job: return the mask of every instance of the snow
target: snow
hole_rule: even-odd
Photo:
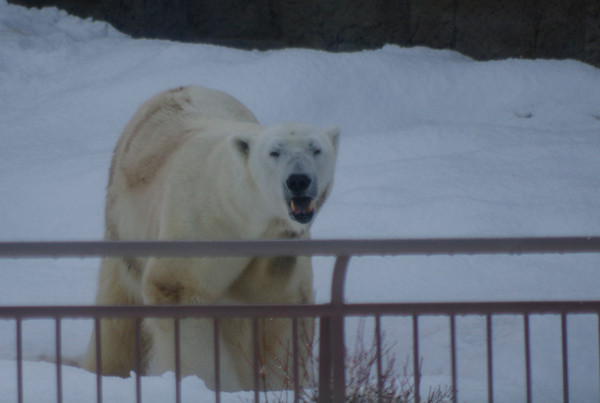
[[[324,127],[340,125],[343,131],[334,191],[313,227],[313,238],[393,238],[600,235],[600,70],[576,61],[534,60],[475,61],[452,51],[387,46],[378,50],[335,54],[299,48],[260,52],[166,41],[131,39],[104,23],[78,19],[52,8],[30,10],[0,2],[0,240],[96,240],[102,238],[104,192],[112,149],[124,125],[142,101],[162,90],[190,83],[225,90],[245,103],[265,125],[285,121],[303,121]],[[491,300],[600,300],[600,260],[597,254],[563,255],[353,258],[347,281],[348,301],[468,301]],[[1,260],[0,305],[93,304],[98,259]],[[524,401],[523,318],[498,315],[493,318],[495,399],[501,402]],[[579,402],[599,401],[598,323],[595,315],[571,315],[568,319],[571,400]],[[23,322],[25,402],[55,402],[54,321],[34,320]],[[531,317],[534,400],[548,402],[562,400],[560,317],[547,315]],[[486,400],[485,317],[458,317],[457,322],[459,401],[475,402]],[[84,351],[91,331],[91,321],[72,320],[62,322],[64,402],[95,401],[95,376],[68,364],[77,361]],[[449,385],[449,319],[428,316],[419,320],[424,385]],[[0,321],[0,402],[16,401],[15,321]],[[411,355],[411,319],[393,316],[383,321],[386,336],[400,362]],[[142,378],[144,402],[161,402],[174,400],[174,374]],[[134,379],[103,378],[104,401],[135,401]],[[331,258],[315,258],[316,297],[320,303],[329,299]],[[183,381],[183,401],[212,401],[214,397],[201,381],[191,376]],[[348,320],[348,345],[354,343],[357,322]],[[248,395],[224,394],[224,401],[243,401]]]

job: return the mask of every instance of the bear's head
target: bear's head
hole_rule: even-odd
[[[261,205],[278,218],[290,220],[295,224],[306,225],[310,224],[326,198],[333,181],[340,131],[337,126],[324,131],[307,125],[286,123],[268,127],[255,134],[241,134],[231,136],[230,143],[232,151],[250,175],[261,197]]]

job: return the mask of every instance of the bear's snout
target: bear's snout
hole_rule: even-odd
[[[291,192],[298,194],[305,192],[309,187],[312,182],[311,178],[304,174],[293,174],[288,177],[286,181],[286,185]]]
[[[305,174],[299,174],[297,173],[289,175],[285,182],[288,192],[287,198],[289,214],[291,218],[300,223],[305,224],[309,223],[312,219],[314,215],[314,202],[315,182],[313,182],[312,178]]]

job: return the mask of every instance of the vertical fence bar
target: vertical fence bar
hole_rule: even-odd
[[[174,318],[174,335],[175,373],[175,399],[176,403],[181,403],[181,360],[180,337],[180,318]]]
[[[561,324],[562,346],[562,360],[563,382],[563,399],[564,403],[569,403],[569,390],[568,367],[568,356],[567,321],[566,312],[561,312]]]
[[[453,313],[450,317],[450,338],[451,360],[451,373],[452,391],[453,403],[458,403],[457,394],[457,368],[456,345],[456,323],[455,316]]]
[[[298,345],[299,341],[298,332],[298,318],[294,317],[292,320],[292,345],[293,367],[292,371],[294,390],[294,403],[300,403],[300,391],[299,368],[300,365],[299,360],[299,356]]]
[[[94,321],[95,337],[96,359],[96,393],[97,403],[102,403],[102,358],[101,335],[101,321],[99,317],[95,317]]]
[[[334,402],[339,403],[345,403],[345,351],[344,328],[344,317],[341,313],[332,318],[332,339],[333,337],[332,350],[333,380]]]
[[[486,335],[487,357],[487,375],[488,397],[488,402],[493,403],[493,354],[492,319],[491,314],[486,314]]]
[[[56,382],[57,390],[56,388],[57,398],[57,403],[62,403],[62,357],[61,334],[61,325],[60,318],[56,316],[55,321],[55,341],[56,363]]]
[[[134,338],[135,336],[134,356],[135,354],[135,369],[136,375],[135,379],[136,397],[136,403],[141,403],[142,401],[141,379],[142,367],[142,352],[141,341],[142,343],[141,334],[141,318],[136,318],[134,323],[135,327]]]
[[[531,354],[530,333],[529,318],[529,314],[523,314],[524,324],[524,332],[525,354],[526,383],[526,403],[532,403],[532,389],[531,366]]]
[[[17,394],[18,402],[21,403],[23,402],[23,373],[22,350],[22,320],[19,316],[16,319],[16,344],[17,366]]]
[[[599,378],[600,376],[600,312],[597,312],[598,331],[598,336],[599,358]],[[599,384],[598,382],[599,388],[599,401],[600,399],[600,377],[599,380]]]
[[[382,367],[382,360],[381,325],[381,319],[380,314],[375,314],[375,331],[376,353],[377,377],[377,381],[378,399],[379,403],[383,403],[383,390]]]
[[[255,403],[259,403],[260,401],[259,397],[260,383],[259,373],[260,371],[259,346],[258,321],[255,317],[252,321],[253,361],[254,387],[254,399]]]
[[[415,402],[418,403],[420,402],[420,368],[419,345],[419,339],[418,316],[415,314],[412,315],[413,329],[413,368],[414,384]]]
[[[318,403],[327,403],[331,402],[331,387],[332,383],[331,362],[331,321],[330,317],[321,316],[319,324],[320,329],[319,332],[319,372],[318,395]]]
[[[220,338],[219,319],[214,317],[213,326],[213,332],[214,354],[214,359],[215,381],[215,399],[216,403],[220,403],[221,399],[220,398],[221,389],[220,380]]]

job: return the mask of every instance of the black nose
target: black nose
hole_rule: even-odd
[[[307,190],[311,183],[311,179],[307,175],[301,174],[294,174],[290,175],[286,181],[286,184],[289,190],[296,193],[299,193]]]

